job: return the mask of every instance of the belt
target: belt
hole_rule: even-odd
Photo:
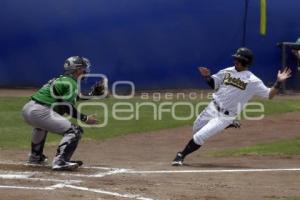
[[[220,107],[216,101],[214,99],[213,102],[218,112],[220,112],[226,115],[229,115],[230,113],[230,112]]]
[[[49,107],[49,105],[45,103],[35,99],[36,98],[31,98],[31,100],[32,100],[38,104]]]

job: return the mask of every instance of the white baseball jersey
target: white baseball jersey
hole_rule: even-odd
[[[264,98],[269,98],[270,88],[266,87],[262,81],[252,73],[249,71],[244,71],[238,72],[234,67],[230,67],[220,71],[216,74],[212,75],[213,80],[214,78],[216,92],[213,95],[214,100],[217,104],[223,111],[219,112],[214,102],[211,102],[198,116],[194,123],[193,128],[193,138],[195,143],[199,145],[203,145],[207,139],[217,134],[231,124],[236,116],[250,99],[254,96],[258,96]],[[229,111],[228,116],[224,112],[224,110]]]
[[[238,72],[234,66],[219,71],[217,74],[212,75],[213,80],[214,78],[216,92],[212,95],[214,99],[222,109],[227,110],[230,112],[237,114],[241,111],[239,108],[244,108],[245,104],[254,96],[258,96],[262,98],[269,98],[270,88],[266,87],[262,81],[256,76],[252,72],[248,71],[249,70]]]

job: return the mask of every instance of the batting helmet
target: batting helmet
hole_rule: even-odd
[[[64,73],[67,74],[71,74],[77,69],[81,68],[85,69],[87,73],[90,71],[90,62],[87,58],[78,56],[73,56],[66,59],[64,65]]]
[[[248,67],[249,66],[250,66],[253,61],[253,56],[254,58],[252,51],[249,49],[245,47],[240,47],[242,48],[237,49],[236,53],[232,55],[235,59],[239,60],[243,65]]]

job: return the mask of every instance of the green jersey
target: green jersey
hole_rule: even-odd
[[[35,93],[32,95],[32,99],[35,100],[40,103],[50,106],[54,103],[60,101],[68,102],[72,104],[73,105],[75,105],[78,93],[77,81],[73,78],[70,76],[65,76],[63,75],[59,77],[51,80]]]

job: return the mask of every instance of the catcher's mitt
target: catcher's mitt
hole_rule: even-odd
[[[231,124],[224,129],[233,128],[240,128],[241,126],[241,124],[239,120],[233,120],[232,124]]]
[[[88,94],[91,96],[99,96],[104,95],[107,90],[107,78],[106,80],[105,78],[95,83],[91,88],[91,92]]]

